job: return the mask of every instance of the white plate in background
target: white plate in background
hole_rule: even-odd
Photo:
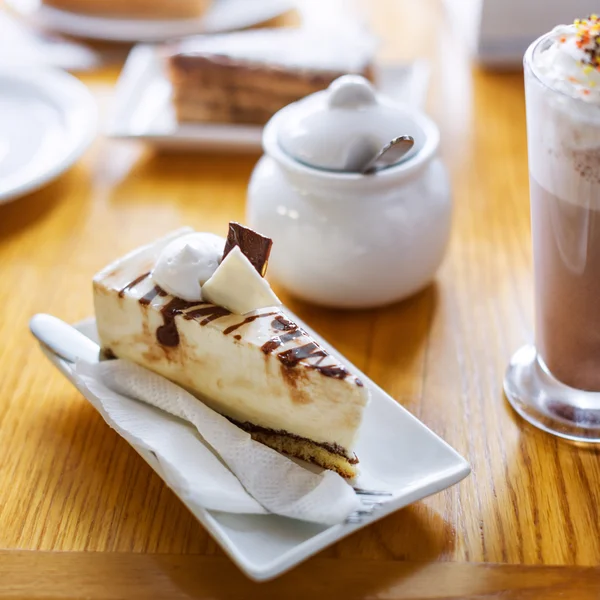
[[[107,135],[117,138],[142,140],[164,148],[185,149],[202,149],[257,152],[261,150],[262,126],[252,125],[205,123],[178,123],[171,100],[171,84],[165,72],[159,46],[141,44],[132,49],[118,81],[112,114],[108,126]],[[394,99],[419,107],[424,104],[429,80],[429,66],[427,61],[420,60],[412,63],[400,64],[376,65],[375,74],[378,89]]]
[[[0,10],[0,69],[5,66],[27,68],[31,66],[49,66],[69,70],[84,71],[96,68],[102,64],[103,60],[99,53],[82,43],[69,40],[54,34],[35,30],[22,20],[6,11]]]
[[[0,71],[0,205],[41,187],[57,177],[70,167],[88,147],[95,136],[97,127],[97,109],[95,101],[86,86],[73,76],[61,71],[45,67],[30,67],[25,69],[2,67]]]
[[[294,6],[293,0],[213,0],[213,4],[202,17],[183,19],[132,19],[104,17],[67,11],[42,4],[42,0],[5,0],[6,5],[29,21],[32,25],[52,31],[84,38],[123,42],[157,42],[202,33],[211,33],[245,28],[260,24],[286,12]]]
[[[391,492],[391,499],[359,524],[342,524],[328,527],[273,515],[243,515],[210,511],[187,504],[184,498],[179,498],[244,573],[254,580],[261,581],[273,578],[292,568],[329,545],[405,506],[457,483],[470,473],[470,466],[459,454],[338,353],[309,327],[291,313],[291,317],[331,353],[347,364],[361,379],[370,390],[371,400],[366,409],[360,431],[356,451],[360,459],[360,474],[358,483],[362,488]],[[42,345],[42,350],[56,367],[77,387],[77,382],[70,365]],[[162,467],[149,451],[132,446],[162,479]],[[98,342],[95,320],[89,319],[76,325],[78,330]],[[166,420],[171,416],[164,412]]]

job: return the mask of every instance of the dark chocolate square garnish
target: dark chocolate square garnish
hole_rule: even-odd
[[[261,276],[265,275],[272,246],[272,240],[236,222],[230,222],[228,234],[224,250],[223,258],[225,258],[228,254],[235,246],[239,246],[241,252],[245,255]]]

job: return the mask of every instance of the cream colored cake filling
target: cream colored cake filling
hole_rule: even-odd
[[[283,431],[314,441],[350,458],[368,394],[358,379],[323,349],[305,332],[290,321],[280,309],[267,307],[242,315],[231,314],[225,309],[205,302],[187,303],[162,291],[148,274],[164,247],[172,240],[191,231],[186,229],[128,255],[100,272],[94,279],[94,294],[98,329],[102,345],[119,357],[129,359],[167,377],[198,395],[215,410],[241,423],[247,422],[276,432]]]

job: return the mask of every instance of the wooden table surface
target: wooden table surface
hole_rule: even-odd
[[[223,233],[229,220],[244,218],[245,188],[257,156],[157,155],[142,147],[100,138],[75,168],[45,189],[0,208],[0,549],[0,597],[177,598],[307,597],[352,598],[599,598],[600,590],[600,498],[600,460],[596,449],[579,448],[541,433],[517,419],[502,394],[502,376],[511,352],[532,335],[532,288],[524,100],[521,73],[491,74],[472,67],[460,41],[452,37],[437,0],[381,0],[372,11],[372,26],[382,37],[381,58],[395,60],[427,55],[434,62],[429,110],[442,129],[442,152],[453,177],[455,216],[451,249],[434,285],[409,301],[379,310],[337,313],[303,304],[281,294],[294,310],[374,380],[470,461],[474,473],[459,485],[405,509],[347,538],[274,582],[256,585],[246,579],[155,474],[43,357],[27,329],[29,316],[42,310],[73,322],[92,314],[91,276],[110,260],[181,225]],[[117,69],[82,76],[105,108],[109,104]]]

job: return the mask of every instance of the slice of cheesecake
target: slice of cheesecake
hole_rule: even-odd
[[[309,30],[287,28],[263,29],[189,38],[172,46],[168,60],[168,71],[173,87],[173,101],[179,121],[230,122],[256,124],[264,124],[276,112],[292,102],[326,88],[338,77],[350,73],[371,77],[374,43],[369,35],[349,35],[342,32],[313,32]]]
[[[162,250],[175,239],[191,232],[186,228],[129,254],[111,264],[95,276],[93,286],[97,325],[102,347],[107,354],[131,360],[164,376],[189,390],[211,407],[247,431],[256,439],[280,451],[335,471],[348,478],[355,476],[357,459],[353,451],[369,392],[354,374],[324,349],[278,307],[262,308],[243,315],[235,314],[223,307],[203,302],[189,302],[168,294],[155,284],[150,274]]]

